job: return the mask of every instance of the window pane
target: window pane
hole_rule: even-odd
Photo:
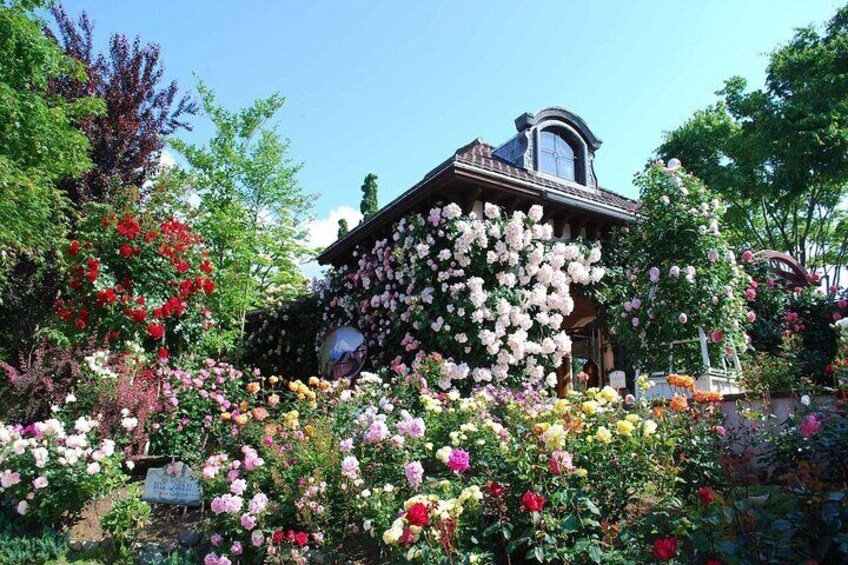
[[[563,137],[557,136],[556,140],[557,144],[556,151],[560,157],[574,158],[574,152],[573,148]]]
[[[575,173],[574,159],[563,158],[557,159],[557,176],[564,178],[568,180],[576,180]]]
[[[542,151],[539,156],[539,163],[540,171],[550,174],[557,175],[557,161],[555,157],[550,153]]]
[[[552,132],[548,131],[542,131],[540,137],[541,149],[551,152],[555,150],[556,141],[558,138],[558,136]]]

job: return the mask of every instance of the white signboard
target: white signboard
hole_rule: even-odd
[[[614,371],[609,374],[609,386],[617,390],[621,389],[626,388],[626,376],[625,372],[621,371]]]
[[[154,468],[148,469],[144,485],[143,500],[150,502],[190,506],[200,506],[202,490],[199,483],[190,468],[182,462],[175,462],[160,468]]]

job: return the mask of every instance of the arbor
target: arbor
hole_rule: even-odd
[[[338,239],[343,238],[349,231],[349,226],[347,221],[344,217],[338,221],[338,230],[337,235]]]
[[[305,289],[306,282],[298,264],[309,255],[305,227],[311,208],[311,196],[304,194],[295,181],[300,165],[293,164],[288,154],[289,142],[282,138],[274,126],[269,124],[286,100],[277,94],[256,101],[245,109],[232,113],[217,103],[213,92],[201,83],[198,88],[203,111],[215,125],[215,132],[208,144],[201,146],[177,139],[171,140],[172,146],[189,162],[188,181],[200,198],[195,225],[204,236],[211,259],[218,269],[216,273],[218,311],[230,317],[221,321],[229,337],[242,335],[247,311],[277,299],[296,295]]]
[[[185,119],[196,112],[196,105],[187,94],[179,98],[176,80],[163,85],[164,70],[159,45],[152,43],[142,43],[139,37],[130,40],[125,34],[113,33],[110,38],[108,53],[95,53],[93,47],[93,24],[84,11],[75,23],[60,4],[50,10],[56,22],[58,37],[47,29],[47,34],[54,39],[69,56],[83,64],[86,73],[76,75],[66,74],[51,81],[51,91],[70,101],[89,96],[96,96],[104,100],[106,112],[77,124],[91,143],[90,156],[95,166],[79,179],[66,179],[61,185],[76,204],[91,201],[110,202],[114,196],[113,191],[119,187],[137,191],[158,171],[166,137],[181,129],[192,129]]]
[[[79,176],[91,167],[91,163],[87,156],[89,145],[84,135],[74,127],[76,123],[101,113],[104,107],[100,101],[88,96],[69,101],[49,95],[49,83],[61,76],[71,76],[79,80],[84,79],[84,70],[41,33],[40,23],[33,14],[33,10],[44,5],[41,1],[3,0],[0,4],[0,145],[0,290],[7,270],[18,253],[39,256],[64,232],[64,213],[67,203],[54,184],[60,179]]]
[[[379,207],[378,202],[378,196],[377,175],[370,173],[365,177],[361,190],[362,192],[362,197],[360,205],[360,210],[363,215],[363,221],[378,211]]]
[[[746,299],[756,298],[756,291],[746,292],[747,278],[730,249],[719,223],[723,205],[698,179],[684,172],[677,162],[671,161],[668,168],[657,163],[636,177],[636,185],[640,187],[640,221],[622,231],[611,265],[615,265],[604,297],[614,334],[643,370],[651,371],[668,369],[672,341],[698,339],[700,328],[709,336],[711,362],[725,354],[725,346],[731,342],[743,350],[741,325],[746,319]],[[703,371],[698,343],[675,345],[673,370],[695,372]]]
[[[820,33],[813,26],[798,30],[790,41],[770,54],[764,89],[748,90],[746,81],[740,77],[730,78],[719,92],[720,102],[694,114],[690,120],[668,134],[656,153],[663,159],[678,157],[713,190],[719,193],[729,205],[725,219],[731,228],[732,241],[737,245],[780,250],[795,256],[807,269],[822,269],[837,280],[848,256],[848,215],[841,205],[848,193],[848,61],[848,7],[842,7]]]

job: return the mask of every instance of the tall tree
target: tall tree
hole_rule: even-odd
[[[363,215],[363,221],[378,211],[379,207],[378,202],[378,196],[377,175],[370,173],[365,177],[361,190],[362,192],[362,197],[360,205],[360,210]]]
[[[305,290],[306,282],[298,264],[309,255],[305,242],[312,197],[303,193],[295,179],[300,166],[293,163],[288,154],[289,144],[270,123],[286,100],[278,94],[256,101],[245,109],[232,113],[217,103],[213,92],[201,83],[198,88],[203,110],[215,127],[215,132],[208,144],[202,146],[175,139],[171,144],[188,161],[190,182],[200,197],[197,223],[198,231],[204,235],[217,270],[220,311],[232,313],[231,318],[223,321],[230,334],[241,338],[247,312],[277,298],[295,295]]]
[[[75,22],[60,4],[50,10],[55,20],[57,35],[50,30],[46,30],[68,55],[80,62],[86,68],[83,76],[67,74],[51,82],[52,91],[71,101],[88,96],[96,96],[104,100],[107,111],[99,116],[79,122],[79,126],[91,143],[90,155],[95,166],[81,178],[64,182],[62,186],[76,203],[91,201],[109,201],[117,187],[138,191],[159,169],[165,137],[181,129],[192,129],[186,119],[196,112],[196,104],[186,95],[179,97],[177,82],[164,83],[164,70],[159,44],[143,43],[138,36],[131,40],[125,34],[115,33],[110,36],[108,53],[95,53],[93,46],[93,23],[84,11]]]
[[[349,231],[349,226],[347,221],[344,217],[338,221],[338,230],[337,235],[338,239],[343,238]]]
[[[746,81],[739,77],[730,78],[718,93],[721,99],[718,103],[694,114],[689,121],[667,134],[657,153],[663,159],[680,158],[690,171],[702,179],[729,204],[726,219],[732,228],[734,244],[761,248],[772,248],[793,254],[806,268],[826,270],[838,280],[848,252],[848,216],[843,205],[848,192],[848,7],[842,7],[820,33],[814,26],[797,30],[793,39],[770,54],[764,89],[748,90]]]
[[[61,236],[64,230],[64,211],[67,203],[55,186],[58,179],[81,176],[92,165],[87,155],[89,145],[84,135],[73,124],[103,112],[103,103],[91,97],[78,97],[72,102],[50,95],[49,83],[61,76],[69,76],[79,80],[84,79],[84,68],[61,52],[57,45],[44,36],[33,11],[45,4],[34,0],[1,0],[0,5],[0,132],[0,291],[7,271],[17,254],[41,255]]]

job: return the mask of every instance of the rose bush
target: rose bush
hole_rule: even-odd
[[[106,208],[92,208],[80,229],[79,239],[71,241],[65,252],[70,278],[68,286],[57,301],[55,307],[65,334],[74,341],[84,341],[93,337],[100,344],[107,345],[132,341],[142,344],[145,349],[163,356],[176,355],[201,342],[201,335],[214,324],[208,304],[209,297],[216,289],[212,278],[213,266],[207,257],[200,237],[185,223],[174,218],[162,219],[152,214],[134,212],[116,216]]]
[[[21,520],[38,525],[59,525],[72,520],[88,501],[122,484],[124,476],[121,471],[122,456],[116,452],[114,440],[98,438],[98,421],[81,416],[69,428],[58,418],[36,422],[27,426],[0,424],[0,508],[16,513]]]

